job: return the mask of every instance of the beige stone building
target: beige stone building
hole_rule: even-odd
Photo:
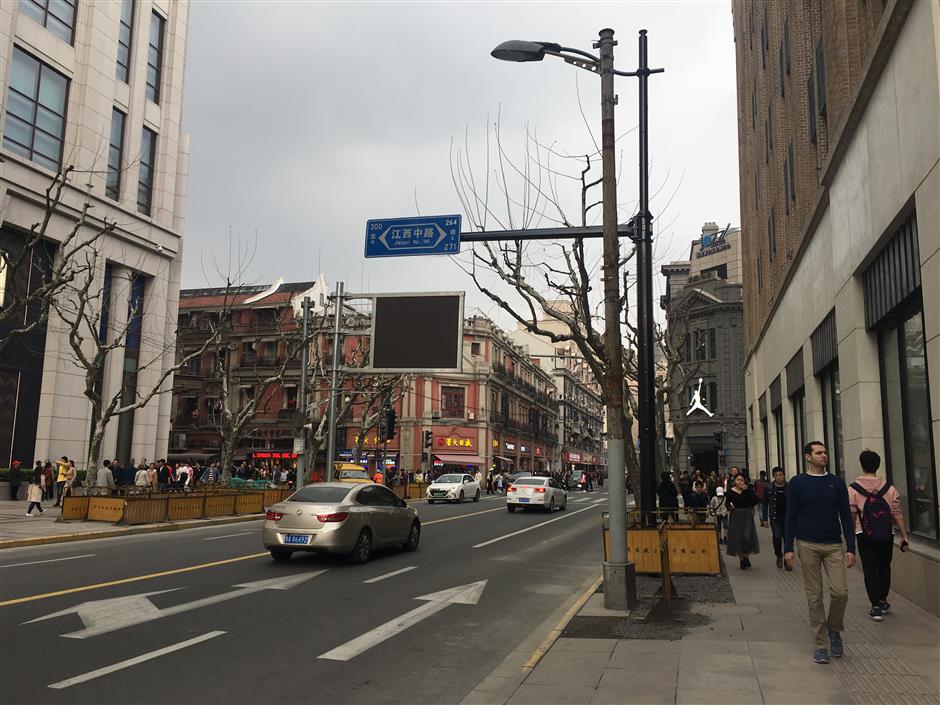
[[[926,0],[888,0],[884,2],[808,3],[798,0],[760,3],[733,1],[736,56],[746,349],[745,380],[751,466],[783,465],[789,475],[803,470],[801,446],[809,440],[823,440],[830,450],[830,469],[851,481],[859,474],[858,455],[866,447],[882,454],[882,472],[901,493],[904,513],[913,538],[910,553],[895,553],[893,588],[935,614],[940,613],[940,534],[938,530],[937,459],[940,442],[940,4]]]
[[[0,203],[2,210],[2,246],[15,248],[31,225],[43,219],[43,194],[58,170],[72,165],[75,173],[47,232],[52,254],[85,202],[92,204],[90,224],[100,227],[103,217],[118,222],[115,230],[95,245],[99,254],[93,291],[101,292],[110,316],[102,334],[127,328],[128,316],[136,317],[128,344],[111,353],[101,381],[105,397],[121,389],[148,390],[175,359],[158,353],[175,335],[186,196],[188,138],[180,132],[189,0],[23,0],[0,2]],[[82,465],[87,452],[91,416],[81,371],[75,366],[59,320],[55,318],[0,360],[0,468],[14,458],[25,462],[67,455]],[[164,395],[110,423],[102,450],[105,457],[153,459],[167,454],[171,397]]]

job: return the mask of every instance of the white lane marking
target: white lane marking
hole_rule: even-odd
[[[287,590],[328,571],[322,570],[233,585],[241,589],[212,595],[192,602],[184,603],[161,609],[149,601],[148,596],[182,589],[175,588],[83,603],[28,621],[24,625],[56,618],[74,613],[82,620],[85,629],[61,635],[70,638],[83,639],[208,606],[265,590]]]
[[[0,565],[0,568],[8,568],[33,565],[40,564],[71,560],[90,557],[93,557],[97,554],[84,554],[82,555],[74,556],[34,561],[12,564]]]
[[[347,661],[453,604],[463,604],[474,605],[478,603],[488,580],[476,582],[417,597],[414,599],[427,601],[426,603],[348,642],[319,656],[318,658],[339,661]]]
[[[197,637],[147,653],[71,678],[48,685],[47,688],[62,689],[92,680],[100,677],[159,657],[209,640],[227,633],[224,631],[212,631]]]
[[[233,534],[223,535],[203,538],[203,540],[214,540],[232,537],[241,536],[257,533],[252,531],[250,532],[241,532]]]
[[[606,498],[600,498],[595,500],[594,501],[593,499],[592,504],[596,504],[607,501]]]
[[[569,512],[562,516],[542,522],[518,531],[510,533],[500,537],[472,546],[472,548],[477,548],[484,547],[503,540],[513,537],[558,521],[595,508],[594,506],[590,506],[571,512]]]
[[[410,566],[363,581],[363,583],[369,584],[378,582],[385,579],[389,578],[408,572],[417,568],[417,566]]]

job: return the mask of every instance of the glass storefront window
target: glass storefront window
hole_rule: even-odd
[[[805,425],[805,395],[801,388],[791,399],[793,413],[794,423],[795,455],[796,461],[794,468],[796,473],[802,472],[804,468],[804,459],[803,450],[806,442]]]
[[[934,464],[934,451],[930,423],[931,416],[922,306],[917,304],[916,309],[886,322],[879,332],[883,409],[888,476],[900,495],[906,521],[911,532],[938,539],[937,514],[937,491]]]
[[[834,364],[821,375],[823,415],[825,442],[830,458],[829,468],[831,472],[844,478],[845,474],[844,468],[841,405],[838,365]]]

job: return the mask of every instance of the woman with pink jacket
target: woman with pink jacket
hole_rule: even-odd
[[[900,550],[906,551],[908,547],[908,538],[897,489],[876,475],[881,462],[879,454],[866,449],[858,457],[863,474],[848,487],[850,510],[854,520],[858,551],[862,564],[866,589],[871,605],[870,616],[872,620],[881,622],[891,606],[887,601],[891,581],[891,566],[893,547],[894,525],[898,528],[902,538]]]

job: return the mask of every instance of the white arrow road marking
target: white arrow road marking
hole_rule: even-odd
[[[235,585],[239,590],[209,596],[195,601],[172,606],[164,609],[159,609],[149,601],[148,596],[180,589],[176,588],[84,603],[28,621],[24,625],[75,613],[82,619],[85,629],[62,635],[69,638],[82,639],[114,631],[138,624],[178,614],[266,590],[287,590],[325,572],[321,570],[313,572]]]
[[[414,599],[427,601],[425,604],[398,617],[338,647],[319,656],[320,659],[347,661],[444,609],[451,604],[477,604],[485,588],[487,580],[480,581],[417,597]]]
[[[607,501],[606,498],[600,498],[595,500],[594,501],[593,499],[592,504],[596,504]]]
[[[19,563],[14,564],[0,565],[0,568],[8,568],[33,565],[78,559],[90,557],[93,557],[97,554],[85,554],[81,555],[42,560]]]
[[[51,684],[47,687],[54,689],[62,689],[94,679],[159,657],[211,639],[227,633],[223,631],[213,631],[203,635],[122,661],[81,675]]]
[[[547,525],[570,517],[589,510],[596,509],[593,505],[578,510],[565,513],[565,515],[533,525],[524,529],[501,536],[475,545],[471,548],[478,548],[487,546],[492,544],[527,532]]]

